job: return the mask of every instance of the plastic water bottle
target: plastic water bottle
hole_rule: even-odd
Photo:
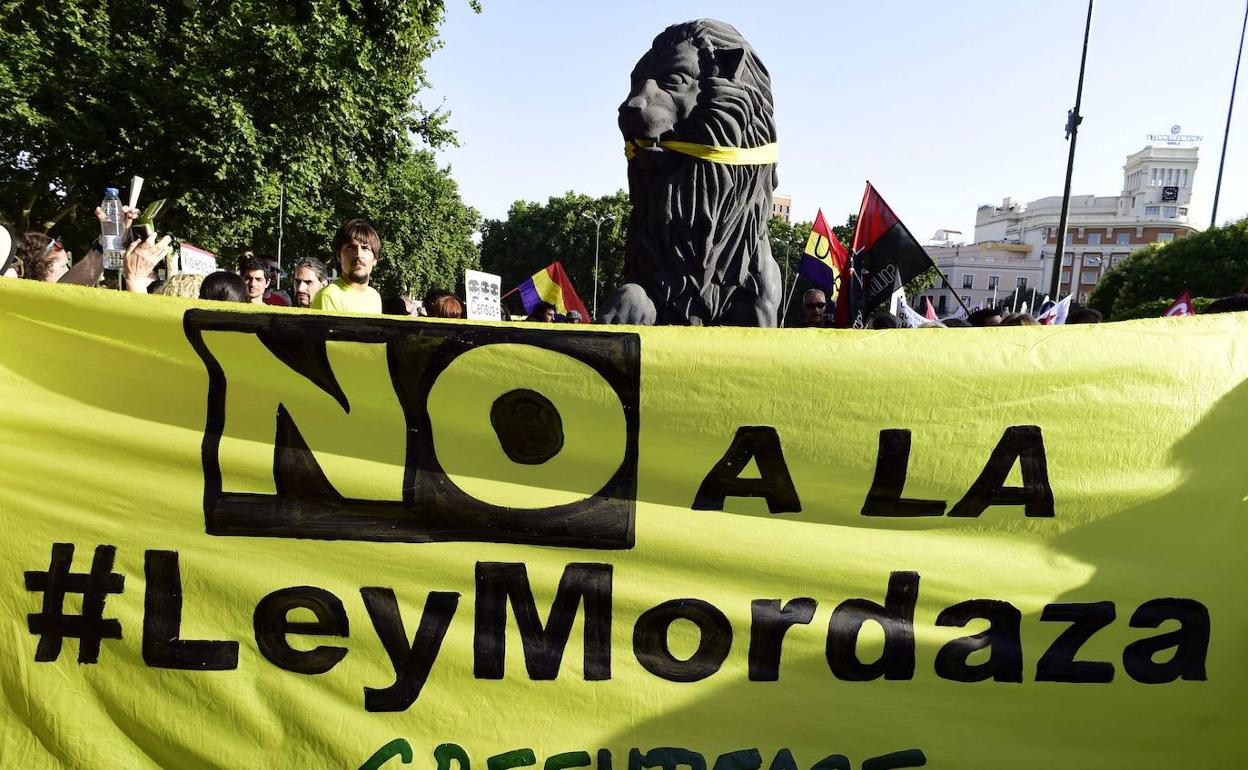
[[[120,270],[124,268],[124,241],[125,223],[118,188],[108,187],[105,192],[105,197],[100,206],[105,216],[101,224],[101,241],[105,268],[111,270]]]

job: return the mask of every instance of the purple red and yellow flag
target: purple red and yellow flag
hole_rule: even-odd
[[[556,313],[561,316],[567,316],[570,311],[576,311],[580,314],[581,322],[587,323],[591,320],[590,315],[571,283],[560,261],[555,261],[521,283],[518,288],[526,313],[531,313],[539,302],[548,302],[555,306]]]
[[[824,289],[831,301],[836,299],[840,275],[845,268],[849,258],[849,253],[828,226],[820,209],[805,247],[799,267],[799,274]]]

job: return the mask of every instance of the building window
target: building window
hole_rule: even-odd
[[[1067,232],[1065,236],[1065,245],[1073,245],[1073,233]]]
[[[967,289],[973,288],[973,275],[968,274],[964,274],[963,279],[962,288]]]
[[[1085,255],[1083,261],[1084,267],[1098,267],[1102,265],[1102,258],[1097,255]]]
[[[1129,245],[1130,241],[1130,234],[1127,232],[1118,232],[1116,235],[1116,239],[1115,241],[1117,245]]]
[[[1087,241],[1088,245],[1100,245],[1102,240],[1102,235],[1099,233],[1088,233],[1087,237]]]
[[[1183,169],[1182,174],[1182,182],[1181,187],[1188,187],[1189,173],[1189,169]]]
[[[945,313],[947,309],[947,295],[941,294],[938,298],[937,305],[937,309],[938,313]]]
[[[1164,216],[1167,218],[1173,218],[1177,216],[1178,212],[1177,207],[1171,206],[1165,206],[1164,209]]]
[[[1160,216],[1160,206],[1145,206],[1145,216]]]
[[[1070,254],[1064,254],[1062,262],[1063,266],[1070,266],[1072,263],[1072,258]]]
[[[988,279],[988,290],[996,290],[999,285],[1000,277],[996,275],[990,275]]]
[[[1185,207],[1179,207],[1179,215],[1185,218],[1188,214],[1188,209]]]
[[[1021,291],[1025,291],[1027,288],[1027,277],[1018,277],[1016,283],[1016,288]]]
[[[1156,237],[1156,242],[1170,242],[1174,240],[1174,232],[1159,232]]]
[[[1085,270],[1081,272],[1081,284],[1096,284],[1098,277],[1097,271],[1093,270]]]
[[[971,305],[972,299],[970,295],[961,295],[962,304],[968,307]]]
[[[1071,271],[1067,270],[1063,270],[1061,274],[1061,282],[1064,284],[1069,284],[1071,279]]]

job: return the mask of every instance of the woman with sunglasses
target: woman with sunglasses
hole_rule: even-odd
[[[48,282],[58,282],[69,269],[73,255],[58,240],[42,233],[27,232],[18,241],[14,266],[22,278]]]

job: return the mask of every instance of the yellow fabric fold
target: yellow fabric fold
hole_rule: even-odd
[[[776,163],[778,158],[778,143],[772,143],[756,147],[732,147],[707,145],[678,141],[658,141],[657,146],[661,148],[711,162],[729,165],[764,165]],[[656,146],[655,140],[639,139],[625,142],[625,157],[631,161],[635,156],[637,147],[646,148]]]

